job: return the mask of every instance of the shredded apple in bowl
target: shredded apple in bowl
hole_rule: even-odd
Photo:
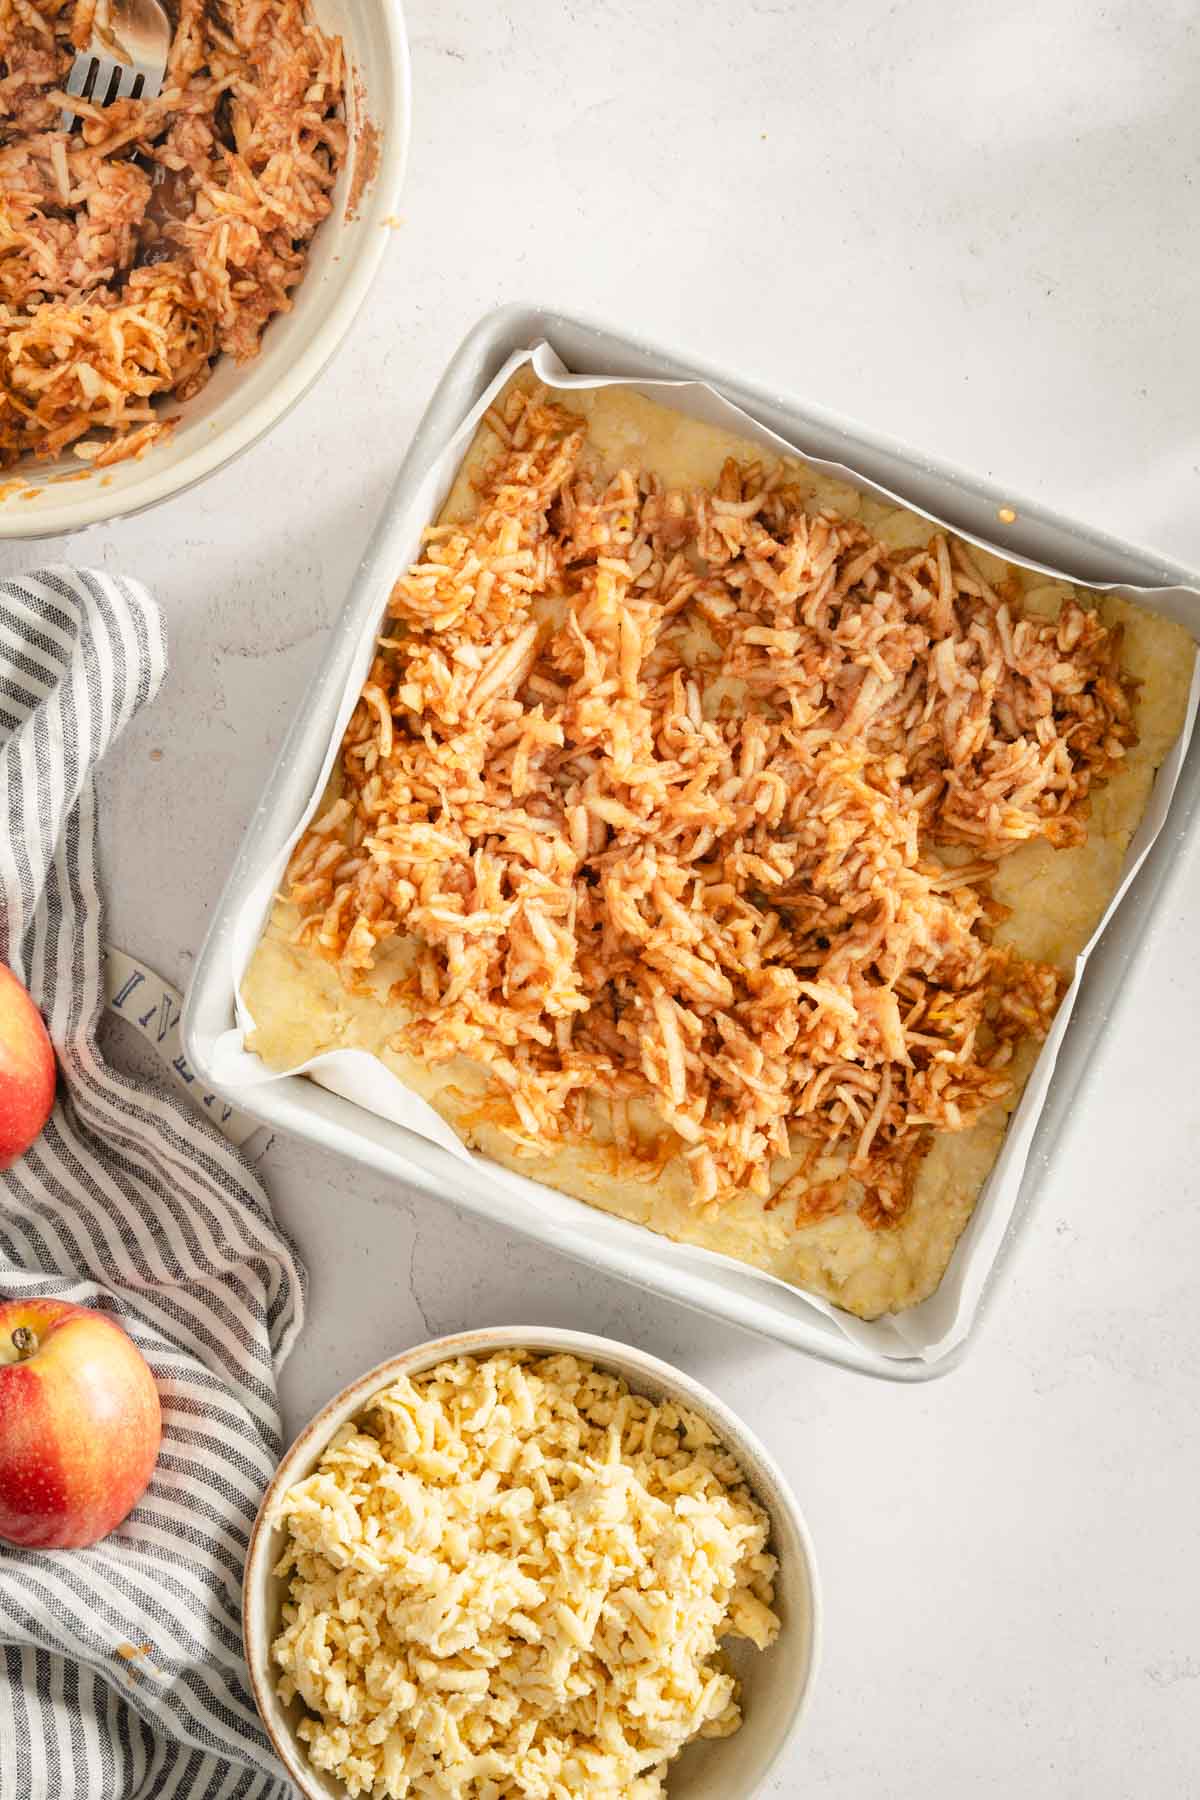
[[[89,42],[96,0],[0,0],[0,469],[29,454],[49,459],[69,448],[98,466],[141,454],[174,423],[154,403],[187,400],[203,386],[221,353],[243,361],[255,355],[269,319],[291,307],[290,294],[304,274],[310,240],[331,207],[331,191],[347,146],[342,107],[345,73],[340,40],[320,33],[300,0],[166,0],[175,31],[160,96],[97,106],[62,93],[75,50]],[[82,123],[71,133],[60,128],[63,108],[74,110]]]
[[[933,1133],[963,1131],[1010,1091],[1016,1046],[1045,1033],[1066,985],[1061,971],[992,940],[1003,909],[988,893],[999,859],[1037,837],[1062,847],[1083,841],[1089,793],[1137,742],[1118,631],[1070,598],[1054,620],[1022,615],[1018,600],[990,585],[965,549],[934,533],[925,548],[891,548],[860,522],[806,506],[788,465],[727,462],[714,490],[673,491],[631,467],[603,477],[587,459],[585,421],[562,406],[516,388],[487,421],[504,447],[479,476],[476,517],[429,530],[422,560],[395,584],[387,629],[342,746],[337,792],[296,848],[287,879],[303,945],[336,962],[348,988],[361,986],[381,942],[398,933],[414,945],[396,1047],[433,1063],[465,1054],[489,1074],[488,1116],[531,1156],[590,1134],[589,1103],[604,1101],[628,1156],[685,1156],[696,1206],[714,1210],[740,1191],[771,1196],[771,1164],[801,1141],[846,1154],[846,1175],[804,1201],[811,1217],[842,1206],[852,1180],[864,1221],[882,1227],[902,1219]],[[645,1146],[627,1126],[632,1105],[647,1102],[670,1131]]]

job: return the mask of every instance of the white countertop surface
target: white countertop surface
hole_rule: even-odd
[[[1200,569],[1200,341],[1197,337],[1200,37],[1190,1],[1017,0],[1011,6],[846,0],[836,9],[698,0],[411,0],[417,114],[404,223],[349,345],[284,428],[202,489],[147,516],[67,542],[0,548],[0,575],[61,557],[137,574],[155,589],[167,614],[173,663],[162,693],[111,756],[100,781],[111,938],[183,984],[244,824],[325,640],[401,450],[456,342],[483,311],[505,299],[541,300],[619,323],[833,409]],[[941,1382],[903,1389],[844,1374],[714,1324],[279,1138],[260,1159],[279,1216],[299,1241],[312,1274],[307,1326],[282,1380],[290,1427],[361,1369],[406,1344],[468,1324],[531,1321],[603,1330],[678,1362],[717,1389],[764,1437],[794,1481],[815,1535],[828,1603],[826,1660],[808,1723],[768,1793],[895,1800],[1169,1799],[1200,1791],[1200,1644],[1196,1548],[1200,1100],[1193,1024],[1200,1001],[1200,942],[1187,903],[1200,882],[1200,845],[1181,882],[1026,1230],[1024,1245],[966,1363]]]

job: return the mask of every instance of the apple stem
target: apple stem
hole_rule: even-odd
[[[37,1339],[33,1329],[21,1325],[12,1332],[12,1344],[17,1353],[17,1360],[21,1360],[33,1354],[37,1347]]]

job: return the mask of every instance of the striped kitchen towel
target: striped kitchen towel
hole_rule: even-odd
[[[26,1156],[0,1177],[0,1294],[59,1296],[117,1317],[142,1349],[157,1377],[163,1410],[163,1447],[152,1484],[133,1514],[111,1537],[90,1550],[36,1554],[0,1545],[0,1637],[9,1681],[0,1685],[0,1800],[281,1800],[292,1791],[272,1757],[248,1691],[240,1627],[240,1585],[251,1522],[281,1448],[276,1376],[302,1322],[302,1271],[249,1164],[181,1096],[122,1075],[103,1063],[95,1038],[103,984],[93,770],[109,745],[162,682],[167,654],[157,606],[137,584],[88,571],[56,568],[0,585],[0,806],[8,828],[0,847],[0,955],[29,987],[46,1018],[60,1064],[59,1100],[46,1130]]]

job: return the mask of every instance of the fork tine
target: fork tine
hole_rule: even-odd
[[[67,94],[73,97],[82,96],[92,70],[94,59],[89,51],[76,53],[64,89]],[[63,110],[60,116],[60,128],[67,131],[71,130],[75,122],[76,116],[73,110],[68,108]]]
[[[83,93],[94,59],[90,52],[81,52],[75,56],[64,90],[68,95],[79,96]]]
[[[144,72],[139,64],[121,64],[120,69],[120,76],[115,99],[122,99],[131,97],[138,75]]]

